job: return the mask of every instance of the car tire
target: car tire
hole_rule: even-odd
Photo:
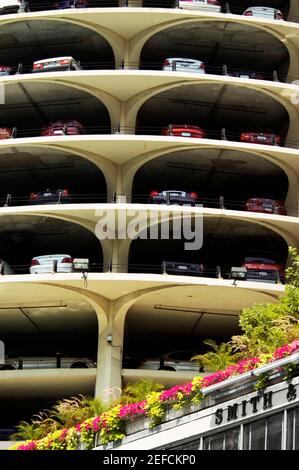
[[[71,368],[77,368],[84,369],[88,368],[88,365],[84,362],[77,362],[73,363],[70,367]]]

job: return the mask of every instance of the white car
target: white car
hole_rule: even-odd
[[[86,358],[68,357],[64,357],[62,356],[58,363],[57,356],[35,357],[27,357],[17,356],[19,357],[9,358],[5,359],[5,364],[0,366],[0,370],[31,369],[45,369],[61,367],[62,368],[96,368],[96,363],[90,359]]]
[[[25,0],[0,0],[0,14],[6,14],[21,13],[29,11],[29,6],[27,1]]]
[[[256,17],[269,19],[284,20],[284,17],[281,11],[277,9],[268,7],[256,6],[258,7],[250,7],[245,10],[243,14],[245,16],[252,16]]]
[[[162,70],[167,71],[188,72],[192,73],[205,74],[205,66],[203,62],[202,61],[186,58],[168,58],[164,60]]]
[[[34,62],[32,72],[45,72],[60,71],[64,71],[68,70],[70,71],[79,70],[83,70],[79,63],[74,59],[70,56],[51,58],[40,60]]]
[[[198,363],[191,361],[191,358],[197,354],[193,351],[185,351],[175,351],[167,353],[155,358],[151,359],[144,360],[139,367],[140,369],[153,370],[183,371],[198,373],[202,371],[202,367]]]
[[[66,254],[55,254],[51,255],[47,255],[34,257],[31,262],[30,273],[33,274],[37,274],[58,272],[69,273],[74,271],[73,263],[73,259],[70,255]]]
[[[175,3],[174,7],[177,8],[185,9],[190,10],[209,11],[216,12],[221,12],[221,5],[218,0],[177,0]]]

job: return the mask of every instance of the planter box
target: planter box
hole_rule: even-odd
[[[140,417],[135,420],[131,421],[131,420],[126,421],[126,434],[128,435],[141,431],[146,430],[150,429],[149,428],[150,419],[147,417]]]

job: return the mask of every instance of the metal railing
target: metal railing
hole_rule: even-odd
[[[98,273],[141,274],[161,274],[170,276],[173,275],[179,275],[195,277],[204,277],[216,279],[232,279],[234,283],[236,280],[232,274],[232,266],[226,265],[211,265],[203,264],[203,271],[197,272],[190,270],[182,270],[169,268],[167,261],[162,261],[158,264],[134,263],[129,263],[129,265],[113,263],[111,260],[105,264],[101,263],[89,263],[88,271],[81,271],[85,275],[85,280],[89,273]],[[270,283],[268,282],[279,284],[284,283],[284,279],[280,278],[279,273],[275,270],[272,281],[268,281],[263,278],[256,275],[253,277],[249,272],[242,280],[249,280]],[[27,264],[23,265],[17,264],[19,265],[9,265],[12,271],[9,275],[29,274],[31,265]],[[60,272],[57,261],[53,260],[53,268],[46,273],[50,274],[58,273]],[[2,268],[0,271],[1,276],[5,274]],[[72,273],[80,273],[80,270],[69,272]],[[184,264],[188,264],[185,260],[180,262]],[[34,279],[35,274],[32,274],[32,279]],[[179,264],[180,261],[176,261],[174,263]],[[197,264],[193,260],[191,264]],[[63,272],[66,276],[69,273]]]
[[[201,58],[205,65],[205,74],[209,74],[223,76],[229,76],[232,78],[238,78],[239,75],[251,75],[247,78],[293,84],[291,83],[299,79],[299,76],[289,76],[286,80],[287,72],[282,72],[278,70],[264,71],[257,69],[253,66],[238,67],[232,66],[228,63],[217,65],[210,65],[203,57]],[[163,59],[154,61],[142,60],[138,62],[121,61],[115,62],[113,60],[107,61],[77,61],[80,65],[83,71],[110,70],[131,70],[154,71],[169,71],[164,69],[163,61],[167,59],[167,56]],[[28,74],[34,74],[32,67],[32,63],[28,64],[24,63],[10,63],[11,70],[11,75]],[[189,65],[184,69],[178,65],[177,61],[172,61],[171,70],[175,72],[185,72],[194,73],[198,72],[198,67],[194,65]],[[75,73],[80,73],[80,70],[69,70]],[[53,73],[60,73],[58,69]],[[37,73],[43,73],[42,70]]]
[[[87,8],[119,8],[128,7],[161,8],[179,8],[178,0],[89,0]],[[54,7],[54,1],[44,0],[40,0],[36,2],[33,0],[28,0],[28,4],[31,12],[54,10],[58,11]],[[241,7],[233,2],[222,1],[220,0],[221,8],[220,13],[227,14],[243,15],[246,7]],[[295,14],[291,16],[286,16],[286,20],[297,22],[299,19]],[[74,0],[74,7],[80,8],[77,4],[76,0]],[[203,9],[198,11],[204,12],[206,10]],[[64,9],[60,10],[64,12]]]
[[[0,197],[0,207],[27,206],[55,204],[74,204],[99,203],[109,203],[114,202],[115,195],[109,193],[108,195],[104,193],[98,194],[93,194],[83,193],[79,194],[73,193],[66,196],[63,195],[63,191],[59,191],[58,194],[50,197],[50,201],[38,195],[37,199],[31,199],[29,194],[27,195],[15,195],[11,193],[4,196]]]
[[[39,197],[31,200],[30,195],[15,195],[11,193],[4,196],[0,196],[0,207],[30,206],[56,204],[92,204],[96,203],[103,204],[119,203],[126,204],[156,204],[150,200],[150,194],[140,193],[134,193],[130,203],[125,195],[115,192],[107,194],[103,193],[99,194],[74,194],[70,193],[67,197],[63,195],[63,191],[59,191],[57,197],[51,197],[52,201],[45,198]],[[248,211],[246,204],[247,200],[234,200],[221,196],[216,197],[199,197],[193,205],[198,204],[206,208],[241,211]],[[287,206],[287,216],[298,217],[299,213],[298,208]],[[264,211],[265,214],[284,215],[279,213],[279,209],[273,206],[273,211]],[[163,204],[174,206],[178,206],[178,203],[166,199]],[[261,213],[261,211],[250,210],[249,212]],[[189,204],[180,204],[183,206],[192,206]],[[276,198],[265,198],[274,200]]]

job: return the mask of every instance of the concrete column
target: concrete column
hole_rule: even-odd
[[[109,302],[107,316],[108,321],[106,327],[104,328],[99,336],[98,347],[98,361],[96,382],[95,393],[95,397],[101,397],[106,401],[121,394],[122,382],[121,374],[122,364],[123,338],[125,315],[121,321],[115,322],[115,318],[117,313],[115,302]]]
[[[299,5],[297,0],[290,0],[290,5],[288,17],[289,20],[292,21],[298,20],[299,16]]]

